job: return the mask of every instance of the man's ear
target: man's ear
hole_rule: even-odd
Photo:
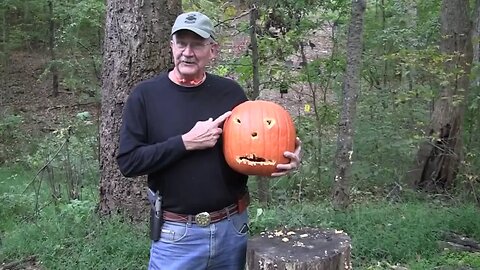
[[[216,44],[213,44],[210,51],[211,57],[212,59],[217,57],[218,56],[220,47],[218,43],[214,43]]]

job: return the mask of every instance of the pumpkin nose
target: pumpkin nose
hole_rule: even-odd
[[[256,139],[258,136],[257,132],[252,132],[251,135],[253,139]]]

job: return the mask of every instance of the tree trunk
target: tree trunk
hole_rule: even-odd
[[[8,26],[6,18],[7,14],[7,8],[5,8],[2,13],[2,45],[3,57],[1,65],[4,70],[6,71],[7,69],[7,65],[8,61],[7,61],[9,53],[7,49],[7,28]]]
[[[285,270],[289,269],[304,270],[310,269],[323,270],[343,270],[352,269],[351,260],[351,241],[349,236],[341,231],[331,230],[325,230],[314,228],[304,228],[288,231],[283,230],[263,233],[248,240],[247,249],[247,270]]]
[[[53,97],[57,97],[58,95],[58,85],[59,87],[58,78],[58,72],[55,53],[55,28],[54,11],[53,2],[54,1],[50,0],[48,1],[49,17],[49,46],[51,61],[51,65],[50,72],[52,76],[52,88],[51,93]]]
[[[351,19],[348,33],[347,48],[347,63],[343,86],[343,100],[341,116],[338,127],[337,150],[335,160],[335,174],[333,192],[333,203],[335,208],[343,209],[349,206],[349,188],[351,165],[351,160],[353,152],[354,121],[356,116],[356,106],[358,93],[360,86],[360,73],[362,49],[363,22],[366,5],[366,0],[352,0],[352,4]]]
[[[251,57],[252,61],[252,74],[253,72],[252,81],[252,90],[251,99],[256,99],[260,96],[259,69],[259,53],[257,39],[256,25],[256,21],[258,17],[258,10],[256,1],[254,0],[250,6],[251,10],[250,15],[250,40],[252,51]]]
[[[251,55],[252,63],[252,92],[249,96],[250,99],[254,100],[258,98],[260,94],[259,61],[259,52],[257,40],[256,23],[258,16],[258,5],[257,0],[251,0],[250,7],[251,11],[250,14],[250,41],[252,53]],[[260,203],[267,204],[270,198],[269,193],[270,186],[268,179],[269,178],[258,176],[256,178],[258,193],[258,198]]]
[[[133,86],[140,81],[149,78],[171,66],[171,57],[169,44],[171,27],[176,17],[181,11],[181,1],[171,0],[154,0],[134,1],[108,0],[105,30],[102,84],[101,119],[100,132],[100,168],[101,172],[99,213],[104,214],[123,213],[132,220],[137,220],[145,218],[146,205],[146,180],[137,178],[126,178],[121,175],[116,162],[116,157],[118,153],[118,143],[123,105]]]
[[[407,180],[413,183],[415,187],[428,191],[437,192],[442,191],[452,186],[460,163],[463,159],[462,154],[462,148],[461,131],[464,117],[465,105],[465,98],[468,94],[469,84],[469,77],[472,61],[471,24],[468,11],[469,0],[443,0],[441,15],[441,33],[442,39],[440,49],[447,59],[444,63],[444,80],[440,95],[435,104],[430,125],[426,131],[427,139],[421,143],[415,162],[414,167],[407,175]]]
[[[479,40],[480,36],[480,0],[476,0],[475,4],[475,8],[473,14],[473,24],[471,34],[472,32],[473,48],[473,59],[472,63],[476,66],[479,62],[480,58],[480,44]],[[480,79],[477,75],[472,84],[473,86],[477,86],[480,85]]]

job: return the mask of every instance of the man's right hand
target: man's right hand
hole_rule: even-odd
[[[198,121],[195,125],[190,131],[183,135],[182,134],[182,139],[187,150],[199,150],[213,147],[217,142],[222,133],[222,130],[219,126],[231,115],[231,111],[228,111],[214,120],[211,118],[205,121]]]

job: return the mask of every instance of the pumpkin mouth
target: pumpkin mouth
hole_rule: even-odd
[[[239,163],[243,163],[251,166],[260,165],[274,165],[275,163],[276,162],[272,160],[268,160],[262,157],[258,156],[254,154],[248,154],[246,155],[237,157],[237,162]]]

